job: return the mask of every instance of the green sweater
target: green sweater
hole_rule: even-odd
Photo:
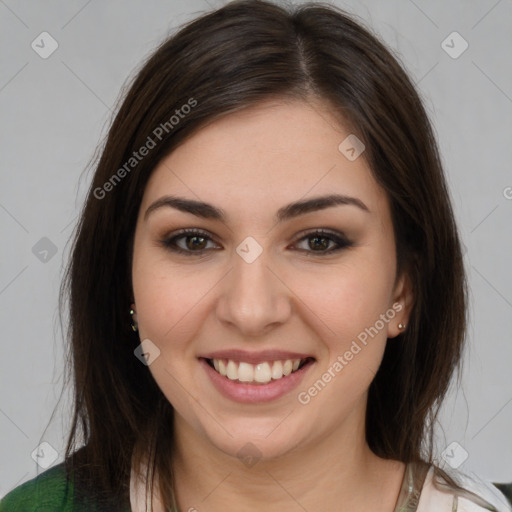
[[[0,512],[131,512],[131,505],[124,503],[107,509],[97,503],[93,497],[76,492],[74,478],[69,481],[66,477],[66,471],[64,462],[45,471],[34,478],[18,486],[4,497],[0,502]]]

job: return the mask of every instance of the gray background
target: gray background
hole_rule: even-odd
[[[177,26],[203,12],[222,5],[223,1],[53,1],[41,2],[0,0],[0,127],[1,131],[0,220],[2,239],[0,282],[0,309],[2,332],[0,407],[0,496],[37,474],[37,465],[30,455],[43,440],[57,451],[55,465],[62,460],[65,434],[69,424],[70,391],[66,392],[49,428],[45,431],[61,391],[63,364],[63,340],[57,317],[57,292],[69,249],[69,240],[92,173],[84,170],[107,129],[122,85],[157,44]],[[452,392],[443,410],[439,440],[439,454],[454,441],[447,454],[465,471],[496,481],[512,481],[512,274],[510,270],[512,195],[512,78],[510,52],[512,48],[512,1],[383,1],[335,2],[365,20],[399,55],[421,92],[436,130],[466,251],[465,256],[471,288],[469,345],[461,385]],[[44,30],[50,33],[59,46],[51,56],[43,60],[30,45]],[[454,60],[440,45],[455,30],[470,44],[467,50]],[[461,49],[460,41],[447,39],[452,52]],[[55,246],[56,254],[41,252],[50,242]]]

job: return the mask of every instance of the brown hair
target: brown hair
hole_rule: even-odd
[[[284,7],[260,0],[235,1],[190,22],[163,43],[144,64],[126,93],[106,138],[73,240],[72,254],[61,290],[61,299],[69,294],[70,367],[74,381],[74,414],[65,457],[99,493],[127,500],[132,454],[136,469],[148,453],[151,467],[160,479],[165,507],[173,503],[171,459],[173,409],[145,367],[133,354],[141,339],[130,328],[129,308],[132,300],[131,261],[136,220],[146,183],[158,162],[201,127],[219,117],[269,99],[322,100],[332,108],[342,126],[349,126],[366,145],[364,155],[377,181],[389,197],[397,247],[397,274],[408,271],[414,288],[415,301],[406,331],[388,343],[382,363],[369,390],[366,424],[367,443],[378,456],[404,461],[432,460],[433,424],[455,368],[460,362],[466,324],[466,285],[460,243],[433,131],[419,95],[396,57],[367,28],[336,6],[314,3]],[[144,158],[128,168],[126,164],[150,138],[157,144]],[[85,446],[73,455],[81,433]],[[154,133],[158,126],[162,128],[159,141]],[[169,121],[179,111],[187,114]]]

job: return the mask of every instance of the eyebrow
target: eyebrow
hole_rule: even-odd
[[[286,221],[304,214],[340,205],[350,205],[355,206],[364,211],[370,213],[368,207],[358,198],[337,194],[331,194],[329,195],[316,197],[291,203],[279,209],[276,214],[275,219],[278,222]],[[164,207],[170,207],[186,213],[192,214],[198,217],[226,222],[227,217],[225,211],[208,203],[175,196],[170,196],[166,195],[157,200],[149,206],[144,215],[144,221],[153,212]]]

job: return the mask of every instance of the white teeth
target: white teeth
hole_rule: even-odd
[[[238,363],[231,360],[213,359],[213,366],[217,372],[231,380],[237,380],[241,382],[249,382],[267,383],[289,375],[300,367],[301,359],[290,359],[281,361],[267,362],[263,362],[255,365],[245,362]]]
[[[253,365],[244,362],[240,362],[242,363],[239,363],[238,372],[238,379],[242,382],[252,382],[254,379],[254,369]]]
[[[229,360],[227,366],[227,372],[226,376],[231,380],[238,380],[238,365],[234,362],[231,360]]]
[[[254,373],[254,381],[262,383],[266,383],[270,382],[272,378],[271,375],[271,371],[269,363],[265,362],[256,365]]]
[[[272,366],[272,373],[271,375],[273,379],[279,379],[283,377],[283,366],[281,361],[275,361],[273,365]]]

